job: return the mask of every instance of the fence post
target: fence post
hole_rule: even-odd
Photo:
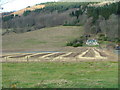
[[[7,55],[5,58],[5,59],[7,63]]]
[[[29,59],[27,55],[27,62],[29,62]]]

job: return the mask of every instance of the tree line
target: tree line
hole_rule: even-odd
[[[40,29],[45,27],[49,27],[61,25],[70,26],[76,26],[74,25],[80,26],[84,26],[85,35],[86,34],[97,34],[102,33],[105,35],[104,38],[110,40],[115,40],[115,38],[118,38],[118,27],[120,11],[120,2],[113,3],[109,5],[100,6],[96,7],[92,6],[87,6],[90,4],[89,2],[85,3],[61,2],[50,2],[46,3],[42,3],[46,5],[47,6],[41,9],[37,9],[33,11],[25,11],[22,16],[17,16],[19,15],[14,16],[14,15],[7,16],[3,18],[3,28],[7,29],[11,29],[13,32],[17,33],[21,33],[35,30]],[[8,30],[7,31],[8,33]]]
[[[81,5],[88,5],[85,3],[74,3],[76,2],[72,3],[68,2],[69,3],[61,2],[50,2],[46,3],[42,3],[45,4],[45,7],[40,9],[37,9],[32,11],[28,10],[24,12],[22,16],[15,15],[15,17],[13,14],[8,16],[3,17],[3,28],[7,29],[11,29],[11,31],[13,31],[17,33],[31,31],[39,29],[46,27],[48,27],[60,25],[64,25],[66,21],[73,22],[71,21],[75,21],[76,18],[75,17],[71,17],[69,14],[73,11],[75,11],[81,7]],[[7,32],[9,31],[7,30],[6,30]]]

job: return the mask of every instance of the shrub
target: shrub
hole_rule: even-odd
[[[8,16],[3,17],[3,21],[7,21],[14,18],[14,15],[13,14]]]
[[[70,42],[66,44],[68,45],[66,46],[72,46],[74,44]]]
[[[73,44],[73,47],[78,47],[80,45],[76,44]]]
[[[76,43],[71,46],[76,47],[83,46],[83,44],[81,43]]]
[[[105,34],[100,34],[98,40],[107,41],[108,41],[108,37],[105,36]]]
[[[67,46],[73,46],[74,47],[83,46],[83,40],[79,39],[76,39],[71,42],[67,43]]]
[[[24,16],[25,16],[29,15],[31,11],[29,10],[28,10],[24,12],[23,15]]]
[[[117,43],[120,43],[120,38],[115,38],[115,40],[113,40]]]

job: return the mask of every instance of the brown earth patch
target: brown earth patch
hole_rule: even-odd
[[[66,53],[56,53],[56,54],[48,56],[49,57],[53,58],[51,57],[57,57]]]
[[[35,55],[29,57],[31,58],[36,58],[46,55],[51,53],[40,53],[42,54],[39,54]]]
[[[12,56],[8,58],[20,58],[24,57],[28,55],[33,55],[31,54],[26,54],[24,55]]]
[[[74,57],[80,54],[78,53],[72,53],[69,55],[63,57]]]
[[[95,54],[93,50],[91,49],[84,55],[82,56],[85,57],[95,57]]]
[[[100,53],[99,54],[103,57],[107,57],[108,55],[104,52],[100,51],[96,49],[94,50]]]

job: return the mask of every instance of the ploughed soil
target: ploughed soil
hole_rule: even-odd
[[[39,54],[32,56],[29,57],[36,58],[46,55],[51,53],[42,53],[44,54]]]
[[[91,49],[84,55],[82,56],[85,57],[95,57],[95,54],[93,50]]]
[[[56,54],[48,56],[48,57],[52,58],[53,57],[57,57],[66,53],[56,53]]]
[[[97,48],[97,49],[94,47],[64,47],[60,48],[56,48],[58,49],[54,48],[50,49],[50,48],[47,50],[46,51],[48,52],[42,53],[38,52],[41,51],[45,51],[44,48],[39,50],[40,49],[32,50],[33,49],[29,50],[19,50],[21,51],[17,50],[9,51],[5,51],[4,50],[3,55],[0,56],[0,58],[4,58],[8,56],[11,56],[8,58],[22,58],[28,55],[29,56],[31,57],[29,58],[37,58],[41,57],[45,55],[51,54],[53,52],[49,52],[47,51],[52,51],[54,52],[56,51],[60,53],[56,53],[52,55],[46,57],[52,58],[50,59],[61,56],[62,55],[64,55],[70,52],[73,52],[70,54],[62,57],[73,59],[75,59],[73,58],[79,55],[80,55],[88,50],[89,50],[86,54],[81,57],[89,57],[87,58],[91,57],[95,57],[95,53],[94,50],[98,52],[100,55],[100,56],[109,58],[106,60],[112,61],[110,60],[114,61],[118,60],[118,55],[114,54],[112,51],[104,50],[106,49],[101,49]],[[36,53],[31,53],[31,52],[35,52]],[[27,52],[26,54],[23,52]],[[22,52],[24,53],[19,53]]]

